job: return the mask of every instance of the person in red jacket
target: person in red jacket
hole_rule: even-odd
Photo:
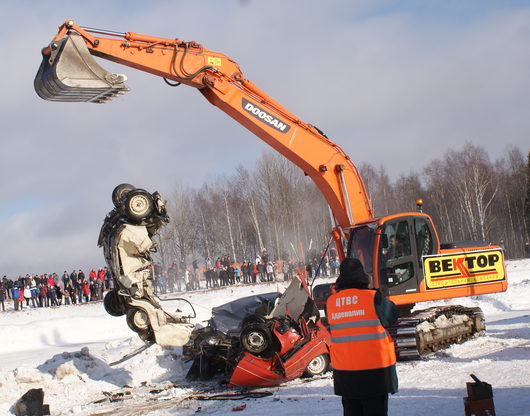
[[[100,279],[102,283],[102,285],[105,281],[106,273],[106,269],[102,268],[99,268],[97,274],[98,279]]]
[[[89,283],[85,278],[82,283],[82,294],[85,300],[85,302],[89,302],[91,300],[90,297],[90,288]]]
[[[40,285],[39,300],[39,307],[44,307],[44,306],[48,307],[49,306],[49,302],[47,296],[47,286],[45,283],[41,283]]]
[[[331,339],[330,352],[335,394],[341,396],[345,416],[386,416],[388,412],[388,393],[397,393],[398,383],[395,367],[396,359],[394,344],[385,327],[392,325],[397,320],[397,309],[394,303],[385,298],[379,291],[369,289],[370,281],[359,259],[346,258],[340,265],[340,273],[335,285],[335,293],[328,298],[326,305],[326,314],[330,328]]]
[[[52,288],[55,286],[55,282],[53,277],[50,273],[50,275],[44,274],[44,278],[46,279],[46,283]]]

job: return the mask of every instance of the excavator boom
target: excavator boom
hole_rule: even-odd
[[[169,83],[181,83],[197,88],[208,101],[226,113],[302,169],[317,185],[328,202],[336,222],[336,226],[333,236],[338,246],[342,249],[342,241],[353,224],[373,219],[373,211],[363,182],[356,167],[342,149],[330,140],[315,127],[302,121],[262,91],[250,81],[245,79],[237,63],[223,54],[206,49],[196,42],[185,42],[178,39],[166,39],[129,32],[120,33],[80,27],[71,20],[67,20],[49,45],[43,49],[43,61],[36,77],[34,85],[39,96],[47,100],[58,101],[85,101],[102,103],[128,90],[124,83],[126,76],[111,74],[99,66],[92,56],[103,58],[162,77]]]

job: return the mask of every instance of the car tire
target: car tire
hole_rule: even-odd
[[[252,314],[243,319],[241,323],[241,329],[243,329],[249,325],[254,324],[263,324],[267,321],[266,318],[261,315],[256,314]]]
[[[256,323],[245,326],[241,332],[240,339],[243,350],[259,357],[265,357],[272,356],[273,349],[272,346],[272,335],[268,327],[262,324]]]
[[[152,195],[147,191],[140,189],[135,189],[126,194],[123,206],[125,215],[133,222],[140,222],[150,217],[153,213],[155,209],[154,201]]]
[[[116,290],[110,290],[105,296],[103,301],[104,307],[108,314],[118,317],[126,314],[127,308],[121,297]]]
[[[139,308],[132,308],[127,311],[126,320],[129,327],[131,329],[138,334],[139,337],[145,342],[153,343],[157,341],[156,340],[146,312]]]
[[[329,368],[330,359],[328,354],[321,354],[311,359],[303,373],[303,377],[312,377],[321,375],[327,372]]]
[[[148,315],[144,310],[137,308],[132,308],[127,311],[127,323],[130,328],[131,329],[139,334],[147,332],[150,330],[150,325]]]
[[[121,206],[124,200],[126,195],[131,191],[135,189],[135,187],[134,186],[129,184],[124,183],[115,187],[112,193],[112,200],[115,207],[118,208]]]

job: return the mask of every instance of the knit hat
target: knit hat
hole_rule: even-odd
[[[364,289],[368,288],[370,281],[368,276],[365,272],[362,264],[357,258],[345,258],[340,265],[340,272],[336,282],[336,286],[337,290],[352,288]]]

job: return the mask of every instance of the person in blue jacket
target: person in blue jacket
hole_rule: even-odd
[[[20,291],[17,285],[14,285],[11,291],[12,298],[14,302],[14,310],[19,310],[19,303]]]

